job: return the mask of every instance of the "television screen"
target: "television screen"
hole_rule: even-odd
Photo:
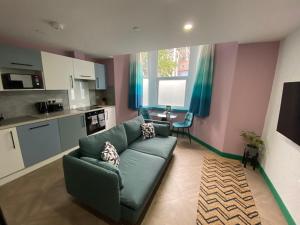
[[[300,145],[300,82],[286,82],[288,83],[284,83],[283,92],[281,102],[280,112],[278,121],[277,130],[279,132],[291,140],[299,145]]]

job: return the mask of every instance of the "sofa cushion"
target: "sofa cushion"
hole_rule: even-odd
[[[156,137],[149,139],[144,140],[143,138],[140,138],[127,147],[133,150],[149,154],[161,157],[165,159],[168,159],[171,155],[175,147],[177,142],[177,138],[172,136],[165,137],[157,136]]]
[[[101,153],[103,151],[105,142],[108,141],[115,146],[116,149],[119,154],[127,148],[127,139],[125,129],[123,125],[121,124],[99,134],[93,135],[79,139],[79,143],[81,156],[86,157],[90,157],[98,159],[100,159]]]
[[[110,171],[116,173],[119,179],[119,187],[122,188],[123,188],[123,180],[120,172],[118,168],[118,167],[115,166],[107,162],[101,161],[93,158],[87,157],[81,157],[80,159],[82,160],[98,166],[102,168]]]
[[[127,140],[129,144],[131,143],[142,135],[141,128],[141,124],[145,123],[144,122],[144,120],[142,116],[139,116],[132,119],[123,123],[126,131],[127,139]]]
[[[149,139],[155,137],[155,131],[153,123],[143,123],[141,126],[141,128],[144,140],[145,139]]]
[[[118,167],[120,160],[119,156],[115,148],[111,143],[107,141],[105,144],[104,149],[101,154],[101,158],[102,160],[111,164]]]
[[[145,202],[154,190],[155,186],[159,179],[160,175],[166,161],[163,158],[143,153],[128,149],[120,155],[121,161],[120,159],[119,169],[121,172],[124,179],[124,186],[121,192],[121,204],[133,209],[139,209]]]
[[[170,126],[167,124],[163,124],[153,123],[155,131],[155,134],[163,137],[168,137],[170,134]]]

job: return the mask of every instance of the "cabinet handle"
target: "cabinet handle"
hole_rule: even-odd
[[[89,75],[80,75],[80,77],[92,77]]]
[[[16,148],[15,145],[14,139],[12,131],[10,131],[11,138],[14,150]]]
[[[97,76],[96,81],[96,89],[99,88],[99,78]]]
[[[83,114],[82,118],[81,122],[82,120],[82,127],[85,127],[85,116]]]
[[[72,90],[74,88],[73,79],[72,75],[70,75],[71,87]]]
[[[44,124],[39,126],[28,128],[31,130],[32,130],[44,127],[49,126],[49,124]]]
[[[106,117],[108,121],[108,111],[106,111]]]
[[[32,66],[34,65],[28,64],[23,63],[11,62],[12,65],[27,66],[33,67]]]

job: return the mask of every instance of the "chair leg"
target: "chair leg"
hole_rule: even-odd
[[[191,137],[190,132],[188,127],[187,130],[188,128],[188,134],[190,143],[191,145]]]

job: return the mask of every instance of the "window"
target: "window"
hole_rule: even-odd
[[[158,51],[144,52],[140,52],[140,62],[143,68],[143,106],[164,106],[168,105],[185,108],[188,108],[190,100],[188,96],[190,96],[189,92],[192,88],[191,85],[190,64],[191,52],[192,48],[188,47],[184,47],[180,48],[164,49]]]
[[[143,104],[144,106],[148,106],[149,104],[149,65],[149,54],[146,52],[141,52],[140,55],[140,59],[139,59],[142,65],[143,77]]]

